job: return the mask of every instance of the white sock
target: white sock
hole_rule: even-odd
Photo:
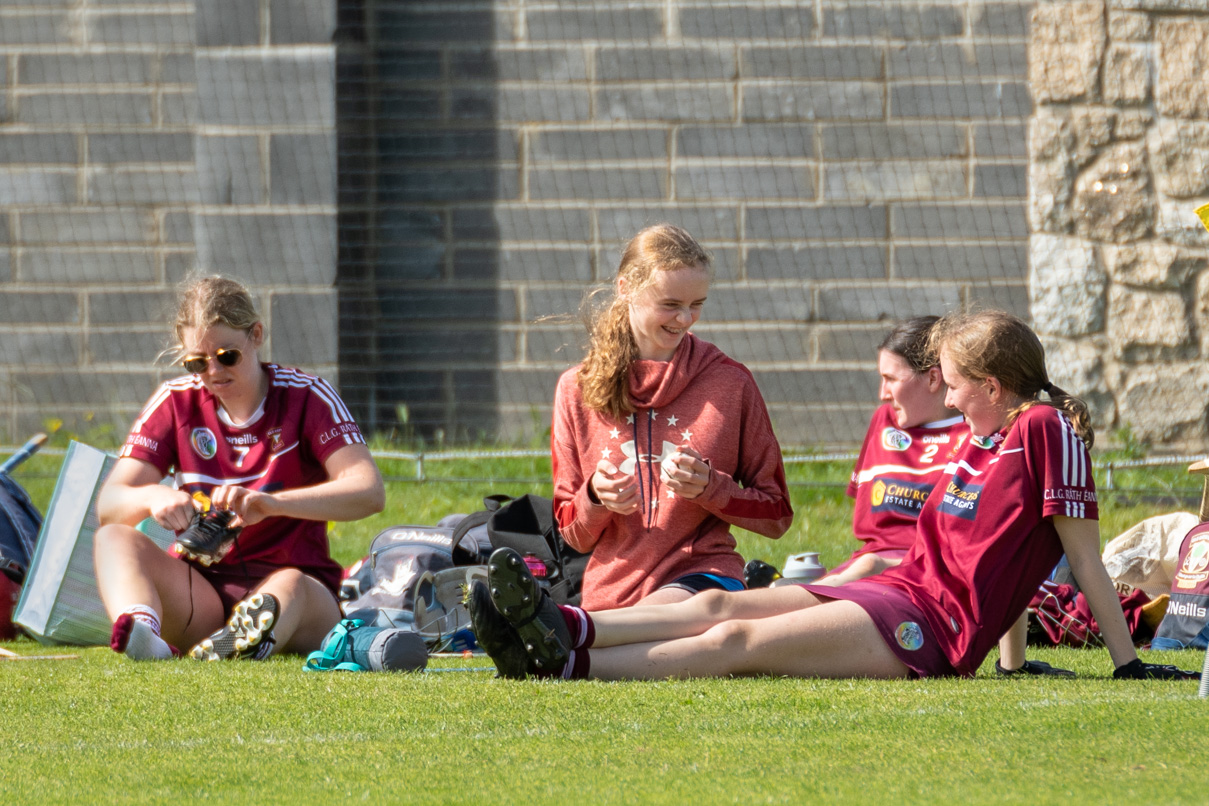
[[[137,605],[128,609],[115,620],[111,640],[111,648],[134,660],[164,660],[172,658],[175,654],[171,646],[160,637],[158,616],[151,608],[141,605]]]

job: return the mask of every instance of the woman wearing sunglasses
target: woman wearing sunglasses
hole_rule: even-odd
[[[329,555],[325,522],[357,520],[380,511],[384,505],[383,481],[355,422],[331,385],[302,371],[259,361],[266,330],[245,287],[223,277],[205,277],[189,284],[180,298],[174,327],[180,364],[189,374],[164,382],[142,410],[98,499],[99,528],[95,536],[94,556],[101,598],[114,625],[111,645],[133,659],[165,659],[190,646],[190,657],[205,660],[266,657],[273,652],[305,653],[316,649],[340,616],[337,595],[342,569]],[[133,527],[148,517],[179,534],[177,547],[166,553]],[[173,486],[159,483],[172,472]]]

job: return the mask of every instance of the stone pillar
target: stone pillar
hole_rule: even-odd
[[[1034,324],[1046,343],[1053,382],[1089,400],[1099,428],[1129,427],[1138,439],[1157,442],[1202,441],[1206,438],[1209,326],[1203,294],[1209,291],[1209,237],[1192,212],[1209,194],[1209,5],[1178,0],[1074,0],[1038,3],[1032,11],[1029,50],[1029,82],[1036,107],[1029,126],[1030,309]]]

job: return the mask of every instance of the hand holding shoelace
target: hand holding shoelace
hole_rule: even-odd
[[[176,532],[186,529],[192,522],[196,508],[192,497],[186,492],[161,485],[148,486],[145,492],[148,502],[148,511],[151,518],[164,528]]]
[[[237,485],[220,485],[211,491],[211,506],[216,509],[230,511],[236,515],[230,526],[240,528],[255,524],[270,516],[269,506],[272,502],[271,495]]]

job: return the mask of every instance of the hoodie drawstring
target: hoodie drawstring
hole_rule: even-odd
[[[655,487],[655,480],[651,460],[651,452],[653,448],[653,416],[650,410],[647,411],[648,433],[648,446],[645,455],[640,449],[638,437],[637,418],[632,422],[632,432],[634,440],[641,511],[646,517],[646,531],[650,530],[653,524]],[[647,483],[645,489],[643,482],[643,456],[646,456]],[[648,493],[651,500],[648,507]]]

